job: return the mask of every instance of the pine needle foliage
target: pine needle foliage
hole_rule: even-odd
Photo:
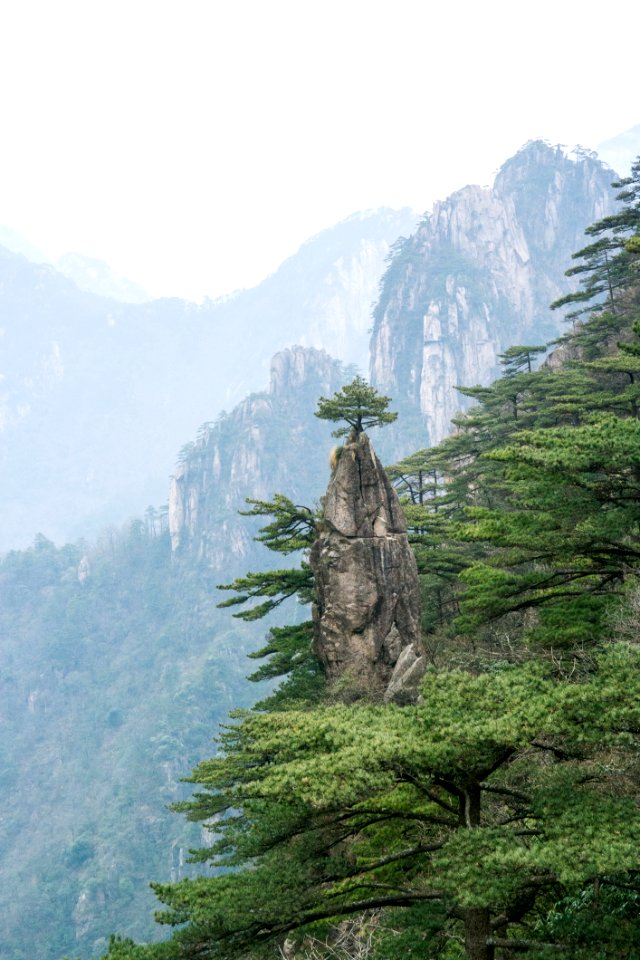
[[[374,427],[394,422],[398,415],[387,410],[391,398],[381,395],[360,376],[356,376],[352,382],[346,385],[330,398],[321,397],[318,403],[318,409],[314,415],[321,419],[335,421],[345,420],[347,426],[333,431],[333,436],[338,437],[346,436],[352,431],[357,434]]]
[[[247,621],[255,621],[267,617],[288,601],[295,599],[301,606],[308,606],[314,599],[314,577],[305,556],[316,538],[318,516],[311,508],[296,504],[283,494],[275,494],[271,501],[247,499],[250,509],[241,512],[245,515],[271,518],[254,538],[270,550],[280,554],[302,553],[303,558],[298,567],[252,572],[237,578],[230,584],[220,585],[218,589],[234,591],[235,595],[217,605],[222,608],[238,606],[243,608],[232,615]],[[311,620],[283,627],[271,626],[267,634],[266,643],[250,657],[267,660],[247,678],[256,682],[281,678],[286,679],[277,691],[257,705],[257,709],[278,709],[307,700],[314,702],[320,697],[324,684],[324,674],[312,648],[313,633]]]
[[[402,707],[386,703],[329,704],[319,694],[302,647],[310,642],[310,624],[270,631],[258,677],[297,677],[299,701],[239,715],[220,735],[218,755],[198,765],[191,778],[195,796],[176,808],[211,832],[211,842],[192,854],[210,873],[197,879],[153,886],[163,906],[157,919],[172,930],[166,943],[145,947],[115,939],[108,960],[235,960],[273,956],[286,942],[303,959],[305,938],[316,945],[344,919],[370,917],[370,960],[415,956],[459,960],[503,960],[516,955],[541,960],[553,955],[588,960],[638,960],[640,887],[640,648],[633,628],[630,642],[612,638],[612,623],[636,624],[640,563],[640,427],[637,392],[640,335],[638,252],[632,241],[640,235],[640,160],[620,186],[623,211],[589,229],[596,242],[581,252],[585,288],[571,302],[596,307],[564,340],[565,362],[532,369],[540,347],[516,346],[503,355],[504,375],[491,386],[463,389],[476,405],[455,421],[455,432],[435,449],[418,451],[389,470],[404,504],[426,596],[425,633],[442,640],[441,653],[425,676],[420,703]],[[313,588],[303,564],[298,570],[249,575],[228,586],[240,592],[229,604],[263,600],[245,616],[268,614],[285,595],[310,600]],[[274,516],[261,538],[277,552],[307,548],[314,535],[314,516],[283,498],[254,503],[250,512]],[[348,423],[342,433],[387,421],[387,398],[374,398],[360,377],[331,400],[322,397],[318,415]]]

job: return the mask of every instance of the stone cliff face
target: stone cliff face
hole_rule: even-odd
[[[249,519],[238,516],[238,510],[246,508],[245,498],[268,499],[276,492],[284,492],[293,499],[309,504],[322,493],[328,471],[327,456],[331,443],[328,426],[313,416],[318,397],[336,392],[344,381],[342,366],[322,351],[296,346],[276,354],[272,361],[270,391],[249,396],[228,415],[224,415],[215,423],[203,425],[197,441],[183,450],[182,461],[171,481],[169,501],[169,528],[174,552],[186,551],[203,559],[214,569],[226,571],[236,563],[246,563],[256,526]]]
[[[217,301],[197,305],[172,298],[143,303],[119,302],[143,297],[126,285],[116,288],[104,265],[78,257],[66,258],[59,266],[82,285],[109,297],[84,291],[50,264],[34,263],[0,246],[0,498],[7,509],[0,533],[0,552],[29,544],[38,530],[58,542],[89,536],[165,498],[166,479],[178,449],[197,424],[235,406],[252,391],[263,390],[268,381],[270,357],[295,343],[328,350],[343,361],[367,367],[370,313],[389,248],[399,234],[412,230],[416,219],[409,211],[380,210],[358,215],[313,238],[259,286]],[[29,253],[28,246],[0,231],[0,237]]]
[[[346,363],[355,363],[363,372],[368,368],[371,319],[371,305],[375,301],[391,244],[414,229],[417,219],[413,211],[382,209],[354,215],[303,246],[293,260],[284,263],[272,280],[277,281],[277,300],[274,311],[278,318],[278,343],[272,345],[273,350],[295,343],[328,351],[333,356]],[[265,295],[269,290],[271,279],[263,284]]]
[[[405,521],[399,501],[365,433],[351,436],[343,448],[325,497],[321,532],[312,550],[310,560],[316,583],[317,601],[314,607],[314,634],[316,651],[326,670],[329,682],[337,693],[347,698],[384,696],[403,650],[405,669],[413,664],[420,652],[419,623],[420,590],[415,559],[408,542]],[[405,653],[411,648],[412,658],[407,662]]]
[[[398,244],[383,282],[371,342],[371,382],[383,393],[391,395],[405,422],[414,431],[413,446],[435,444],[449,432],[451,418],[465,403],[455,389],[457,385],[488,384],[499,372],[498,354],[513,344],[541,344],[558,335],[563,319],[549,310],[548,304],[576,286],[564,276],[573,252],[584,245],[584,227],[613,209],[612,173],[591,154],[581,153],[572,158],[542,142],[531,142],[501,168],[492,188],[468,186],[436,205],[410,238]]]

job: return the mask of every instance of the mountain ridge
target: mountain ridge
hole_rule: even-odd
[[[412,235],[395,249],[383,280],[372,332],[370,380],[379,390],[394,397],[412,431],[423,430],[425,447],[444,438],[452,419],[465,404],[456,391],[458,385],[488,384],[499,370],[499,354],[514,343],[544,343],[559,335],[562,318],[550,312],[549,303],[576,288],[576,281],[564,276],[574,250],[582,246],[584,228],[613,209],[612,174],[595,156],[586,152],[572,160],[559,148],[533,140],[502,165],[491,188],[468,186],[435,204]]]
[[[81,291],[48,264],[34,264],[7,250],[0,252],[0,309],[4,315],[0,372],[0,459],[3,469],[0,491],[9,519],[0,537],[0,551],[29,544],[37,531],[58,542],[97,534],[106,524],[121,521],[164,499],[176,452],[197,427],[267,383],[272,353],[302,339],[312,346],[343,344],[344,353],[365,363],[370,309],[390,243],[414,218],[407,212],[383,211],[318,235],[259,287],[227,299],[196,305],[175,298],[130,305]]]

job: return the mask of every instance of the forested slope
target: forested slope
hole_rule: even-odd
[[[159,918],[174,928],[168,942],[151,947],[116,938],[107,954],[112,959],[274,956],[419,956],[489,960],[512,957],[633,958],[638,957],[640,664],[637,642],[640,557],[640,425],[638,409],[640,358],[640,160],[618,188],[622,208],[588,228],[589,242],[574,258],[582,288],[555,305],[570,308],[573,322],[552,361],[534,370],[541,344],[514,345],[503,353],[503,376],[489,387],[466,390],[477,405],[455,421],[455,432],[438,447],[417,453],[391,470],[404,496],[424,592],[423,638],[430,662],[419,701],[403,707],[370,701],[343,702],[335,690],[318,705],[300,700],[299,687],[287,680],[270,708],[246,713],[221,737],[224,753],[195,768],[196,795],[179,807],[196,823],[215,823],[214,844],[196,853],[196,861],[234,870],[154,888],[165,906]],[[261,506],[273,518],[264,535],[276,550],[309,545],[323,516],[305,524],[303,541],[289,525],[300,514],[278,500]],[[299,665],[314,658],[308,635],[281,629],[263,654],[286,669],[285,648]],[[287,590],[295,580],[294,568],[278,580]]]
[[[188,847],[201,842],[200,832],[169,813],[167,804],[188,792],[179,779],[212,750],[211,739],[232,708],[250,703],[267,690],[246,683],[246,654],[263,644],[263,624],[242,624],[215,606],[223,598],[216,585],[241,573],[246,563],[262,563],[263,548],[251,540],[258,523],[236,515],[249,495],[272,493],[271,484],[302,476],[319,496],[328,473],[329,428],[317,421],[313,431],[307,430],[319,391],[333,390],[345,377],[341,365],[319,350],[297,348],[274,357],[271,391],[252,395],[188,446],[174,481],[184,489],[184,542],[171,551],[168,510],[149,508],[143,517],[105,532],[95,543],[85,541],[59,548],[40,534],[28,550],[9,552],[0,562],[0,788],[4,799],[0,833],[0,957],[55,960],[64,955],[97,956],[116,927],[143,939],[154,935],[149,875],[166,880],[196,871],[186,863]],[[187,526],[196,516],[210,529],[206,542],[190,537]],[[179,541],[182,527],[174,526]]]
[[[112,534],[90,549],[71,546],[60,549],[41,537],[29,551],[9,553],[0,564],[0,634],[2,649],[0,724],[0,753],[4,802],[0,831],[2,870],[0,953],[1,958],[55,958],[78,951],[87,956],[98,952],[110,930],[121,925],[137,936],[149,937],[152,903],[146,880],[149,869],[165,878],[184,876],[186,850],[199,835],[166,814],[166,804],[185,793],[179,781],[208,748],[211,732],[240,701],[249,702],[244,681],[243,654],[254,642],[240,624],[223,623],[215,608],[214,585],[206,572],[172,563],[167,533],[138,522],[129,530]]]

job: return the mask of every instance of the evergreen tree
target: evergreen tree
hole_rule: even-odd
[[[270,627],[264,645],[249,656],[255,659],[269,659],[247,678],[256,681],[285,678],[277,691],[257,705],[257,709],[280,710],[302,702],[315,702],[321,696],[324,685],[324,673],[312,646],[313,635],[312,622],[307,620],[293,625]],[[314,599],[314,578],[308,562],[303,558],[298,567],[246,573],[229,584],[220,585],[219,589],[235,591],[237,595],[219,603],[219,607],[243,606],[256,599],[262,601],[235,613],[235,617],[249,621],[257,620],[269,615],[287,600],[294,598],[304,607]],[[295,504],[283,494],[275,494],[272,501],[246,500],[252,509],[241,512],[245,515],[271,517],[271,521],[261,528],[255,539],[271,550],[284,555],[302,552],[304,558],[316,538],[318,517],[309,507]]]
[[[498,960],[520,954],[539,960],[550,955],[592,960],[637,960],[640,879],[636,857],[640,838],[637,755],[640,744],[640,656],[637,645],[611,639],[612,611],[623,609],[640,573],[640,424],[637,414],[638,253],[626,234],[638,228],[633,218],[640,170],[637,163],[621,197],[628,212],[590,231],[609,238],[593,255],[615,251],[612,259],[592,263],[581,303],[610,291],[610,309],[599,308],[564,341],[577,349],[561,368],[531,369],[536,347],[515,347],[503,354],[504,376],[490,386],[463,389],[477,405],[455,421],[456,432],[438,447],[407,458],[390,471],[404,501],[425,591],[433,598],[424,621],[427,633],[443,637],[444,652],[427,672],[418,705],[326,704],[313,681],[308,626],[272,629],[257,676],[295,678],[300,702],[242,714],[220,737],[220,753],[194,770],[195,796],[177,808],[213,831],[213,842],[192,856],[220,873],[153,887],[165,907],[158,920],[174,929],[167,943],[146,947],[114,939],[109,960],[270,957],[286,937],[322,939],[332,924],[352,916],[376,916],[371,957],[387,960],[413,955],[456,960]],[[226,603],[263,602],[240,616],[263,616],[290,595],[309,600],[314,586],[304,567],[248,576],[228,585],[241,595]],[[250,512],[273,517],[260,538],[279,553],[308,548],[316,533],[313,513],[278,496],[271,502],[255,502]],[[347,422],[340,435],[388,421],[387,403],[358,378],[330,400],[322,398],[317,416]],[[500,630],[509,635],[501,647],[495,642]]]
[[[629,234],[638,234],[640,230],[640,157],[633,163],[630,176],[612,183],[613,188],[622,188],[615,198],[623,203],[618,211],[601,219],[586,229],[585,234],[599,238],[575,253],[573,259],[583,261],[565,272],[567,276],[580,276],[583,289],[560,298],[551,305],[553,309],[568,305],[576,304],[578,308],[567,316],[573,318],[592,310],[606,310],[613,314],[619,311],[619,292],[627,286],[629,279],[628,269],[632,253],[628,248]]]
[[[397,413],[388,412],[387,408],[391,399],[381,395],[360,376],[356,376],[352,382],[346,385],[331,398],[321,397],[315,415],[321,419],[336,421],[344,420],[348,425],[333,432],[334,437],[346,436],[351,430],[356,434],[373,427],[393,422],[397,419]]]
[[[547,351],[546,345],[538,345],[536,346],[510,346],[504,353],[499,355],[500,363],[505,369],[505,376],[513,376],[520,372],[525,372],[532,373],[532,368],[533,358],[538,355]]]
[[[559,927],[553,905],[595,883],[635,889],[640,820],[635,794],[635,760],[640,718],[640,664],[636,647],[613,646],[571,677],[560,677],[553,666],[531,662],[476,676],[456,670],[428,674],[420,707],[361,705],[282,714],[249,715],[222,735],[223,755],[199,765],[192,778],[199,791],[193,800],[180,806],[192,820],[212,824],[215,842],[195,856],[232,871],[154,888],[166,907],[159,920],[175,928],[170,942],[141,955],[114,944],[110,957],[254,957],[289,935],[322,930],[322,923],[375,909],[395,910],[391,931],[381,937],[381,957],[393,955],[395,936],[402,942],[407,932],[423,956],[439,955],[450,937],[461,944],[467,960],[493,960],[499,947],[538,956],[548,947],[578,957],[581,933]]]

